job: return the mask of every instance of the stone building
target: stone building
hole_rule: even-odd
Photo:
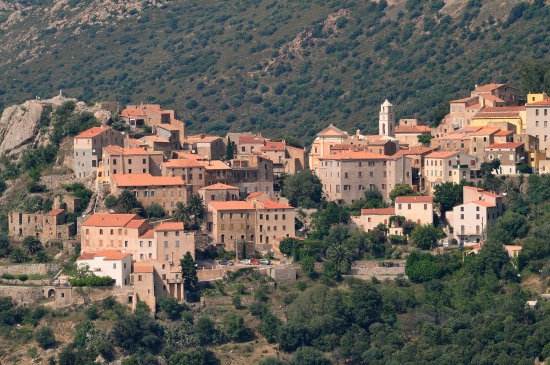
[[[76,177],[84,177],[91,176],[97,169],[102,158],[102,148],[108,146],[124,146],[124,134],[105,126],[94,127],[83,132],[74,137],[73,171]]]
[[[244,154],[246,155],[239,155],[234,159],[230,161],[231,173],[232,179],[229,184],[234,185],[240,188],[242,199],[252,192],[262,192],[269,193],[273,192],[273,162],[269,159],[256,154],[250,155]]]
[[[137,127],[141,127],[147,125],[152,127],[163,123],[168,124],[173,120],[177,118],[176,112],[173,110],[162,110],[160,104],[145,104],[141,103],[140,105],[126,105],[126,109],[121,112],[122,119],[133,129]]]
[[[174,210],[175,206],[179,202],[186,203],[188,197],[191,193],[191,187],[185,184],[180,176],[169,177],[165,176],[153,176],[150,174],[118,174],[112,176],[112,181],[111,192],[116,196],[126,189],[132,191],[135,195],[138,201],[147,207],[154,203],[161,205],[165,211],[170,213]]]
[[[539,142],[539,147],[536,149],[544,150],[547,157],[550,157],[550,128],[549,124],[550,118],[550,99],[546,99],[526,104],[526,133],[527,133],[538,138]]]
[[[9,230],[9,236],[23,239],[28,236],[32,236],[37,238],[43,243],[56,240],[64,240],[68,239],[76,234],[74,223],[65,223],[65,210],[61,209],[54,209],[47,213],[33,213],[11,212],[9,214],[8,226]]]
[[[337,202],[339,204],[349,204],[356,200],[364,198],[364,190],[378,188],[386,200],[389,198],[389,193],[394,187],[396,183],[403,183],[412,184],[412,173],[411,160],[403,156],[393,157],[365,152],[350,152],[344,154],[327,156],[319,159],[319,177],[323,185],[324,193],[328,200]]]
[[[234,186],[219,183],[217,184],[209,185],[199,189],[199,194],[201,197],[205,206],[208,206],[208,203],[212,201],[235,201],[239,199],[239,188]]]
[[[491,161],[494,159],[500,159],[500,167],[496,173],[504,175],[514,175],[518,173],[518,166],[522,164],[529,164],[529,154],[525,150],[524,144],[519,142],[508,142],[504,143],[495,143],[485,147],[485,161]]]
[[[190,151],[194,154],[196,154],[206,159],[212,159],[212,160],[225,158],[226,154],[225,144],[221,137],[215,136],[208,136],[204,134],[198,134],[200,135],[186,136],[185,139],[183,149]]]
[[[170,159],[161,163],[161,172],[162,176],[173,177],[180,177],[189,188],[192,194],[198,194],[199,189],[205,185],[205,166],[200,162],[195,160],[185,159]]]

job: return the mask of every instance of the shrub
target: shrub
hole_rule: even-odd
[[[49,327],[48,326],[45,326],[41,327],[36,331],[34,335],[34,339],[36,340],[40,347],[45,348],[47,348],[51,346],[56,342],[53,330]]]
[[[90,320],[94,320],[98,318],[99,316],[99,311],[97,307],[95,306],[91,306],[86,310],[86,314],[87,316]]]
[[[105,206],[105,207],[110,209],[116,206],[117,204],[117,200],[115,196],[111,194],[107,196],[104,202]]]
[[[27,281],[28,279],[28,275],[24,274],[20,274],[22,275],[19,275],[18,279],[23,282]]]
[[[113,284],[113,280],[111,277],[107,276],[103,277],[95,276],[90,276],[90,277],[75,279],[69,279],[70,284],[73,286],[110,286]]]

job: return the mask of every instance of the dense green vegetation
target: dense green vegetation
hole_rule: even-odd
[[[17,41],[11,49],[3,48],[3,59],[10,60],[0,65],[0,107],[32,98],[54,96],[60,90],[86,101],[117,100],[121,102],[154,102],[179,111],[180,118],[186,121],[189,132],[224,133],[229,130],[249,130],[296,137],[301,144],[308,143],[319,130],[332,122],[349,131],[375,132],[378,106],[386,97],[395,104],[397,117],[417,117],[430,122],[438,121],[448,110],[447,99],[467,95],[476,83],[505,82],[522,86],[524,92],[548,90],[547,67],[544,62],[550,43],[548,35],[550,13],[542,0],[503,6],[497,1],[467,1],[445,5],[443,1],[407,0],[388,6],[386,2],[335,0],[278,0],[238,0],[223,3],[212,1],[185,3],[179,0],[169,0],[156,5],[146,2],[142,11],[122,9],[103,20],[91,17],[88,24],[77,20],[69,28],[47,27],[50,21],[64,19],[68,21],[86,12],[94,12],[95,2],[79,2],[46,15],[41,9],[53,7],[53,0],[44,0],[39,7],[28,7],[22,20],[3,29],[3,37],[11,39],[28,32],[31,24],[39,34],[36,39]],[[13,56],[30,50],[41,55],[33,59]],[[340,9],[348,9],[328,21],[326,17]],[[0,11],[0,23],[5,20],[6,11]]]

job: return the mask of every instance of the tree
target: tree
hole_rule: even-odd
[[[105,207],[109,209],[114,208],[117,204],[117,199],[114,195],[110,194],[105,198],[105,199],[104,203]]]
[[[218,331],[215,327],[215,323],[210,318],[206,317],[199,317],[196,322],[194,326],[194,331],[199,342],[201,346],[209,345],[213,344]]]
[[[199,229],[199,223],[203,218],[204,213],[206,209],[203,202],[202,197],[198,195],[193,195],[189,200],[187,204],[187,209],[193,217],[193,229]]]
[[[348,223],[350,219],[350,215],[346,207],[342,207],[333,202],[329,202],[324,210],[321,210],[312,214],[311,217],[312,217],[311,228],[315,231],[315,235],[312,235],[312,237],[317,238],[321,238],[329,234],[331,226],[335,224],[343,223],[344,224]]]
[[[526,237],[529,231],[529,225],[524,215],[510,211],[506,211],[496,222],[493,228],[490,229],[489,236],[496,241],[505,244],[510,244],[514,239]]]
[[[22,243],[22,245],[28,253],[32,255],[41,250],[42,248],[42,244],[40,240],[35,237],[31,236],[26,236],[28,237],[25,237]]]
[[[327,249],[327,257],[335,263],[338,270],[338,276],[339,276],[349,271],[353,257],[350,251],[342,245],[338,244],[331,247]]]
[[[452,182],[447,182],[440,184],[436,185],[434,189],[434,203],[439,204],[441,214],[453,209],[453,207],[463,203],[463,187],[467,185],[466,181],[462,180],[459,185]]]
[[[42,326],[36,331],[34,335],[34,339],[36,340],[40,347],[45,348],[47,348],[51,346],[56,342],[55,338],[54,333],[51,327],[46,326]]]
[[[16,248],[11,252],[10,257],[11,261],[15,262],[16,263],[21,263],[29,261],[29,258],[22,249],[18,248]]]
[[[178,352],[174,354],[169,358],[168,363],[170,365],[188,365],[192,364],[211,365],[220,365],[220,360],[216,358],[215,354],[211,351],[207,349],[200,347],[187,352]]]
[[[493,175],[493,171],[498,171],[500,167],[500,161],[497,157],[489,162],[482,162],[480,166],[480,171],[484,177],[492,177]]]
[[[494,272],[498,277],[502,270],[503,266],[509,262],[508,254],[506,250],[502,244],[498,243],[491,239],[489,239],[482,247],[479,252],[477,259],[477,266],[479,274],[483,274],[489,271]]]
[[[424,282],[435,279],[439,278],[442,274],[442,270],[440,266],[435,262],[435,257],[428,253],[422,253],[415,249],[407,258],[405,273],[411,281],[416,282]]]
[[[285,365],[285,363],[277,358],[275,357],[270,356],[259,362],[259,365]]]
[[[189,221],[190,215],[188,208],[181,202],[177,202],[179,203],[176,203],[175,209],[172,215],[175,222],[185,222]]]
[[[418,225],[411,234],[411,242],[419,248],[425,250],[429,250],[433,248],[436,244],[439,239],[446,237],[446,234],[439,228],[434,227],[432,224]]]
[[[146,312],[136,310],[133,314],[125,317],[117,321],[114,325],[111,333],[115,344],[129,353],[134,353],[145,350],[145,351],[156,352],[162,343],[162,338],[164,333],[162,325],[158,323]]]
[[[331,365],[331,361],[327,358],[325,356],[322,352],[312,347],[302,347],[297,349],[294,355],[292,360],[291,365]]]
[[[389,194],[389,196],[393,203],[395,203],[395,199],[400,196],[409,196],[416,195],[410,185],[405,183],[397,183],[393,189]]]
[[[298,245],[299,241],[296,238],[290,237],[284,239],[280,242],[279,247],[280,252],[286,256],[291,256]]]
[[[156,301],[157,308],[164,312],[165,312],[169,319],[173,320],[177,320],[181,318],[181,313],[187,309],[186,304],[181,304],[177,302],[177,300],[173,297],[159,297]]]
[[[315,274],[314,267],[315,260],[311,257],[310,256],[306,256],[300,260],[301,270],[302,270],[302,274],[308,277],[312,277]]]
[[[163,208],[160,204],[156,203],[152,203],[147,209],[146,211],[149,218],[161,218],[164,216],[165,212]]]
[[[418,141],[424,146],[429,146],[431,139],[435,137],[432,135],[419,135],[418,137]]]
[[[282,195],[288,198],[290,205],[297,207],[312,208],[318,205],[322,197],[322,183],[320,179],[309,170],[305,170],[289,176],[284,179],[284,183],[282,189]]]
[[[249,329],[244,326],[244,318],[240,315],[233,313],[228,313],[224,319],[223,325],[229,339],[233,341],[240,342],[244,342],[249,335]]]
[[[184,281],[184,287],[186,288],[195,287],[196,283],[198,282],[197,271],[196,263],[193,258],[190,252],[187,251],[183,259],[180,260],[180,264],[182,271],[182,277]]]
[[[10,237],[3,233],[0,233],[0,257],[5,256],[8,254],[10,243]]]
[[[226,147],[226,160],[228,161],[233,159],[234,157],[233,146],[233,142],[232,144],[231,140],[229,136],[228,139]]]
[[[136,205],[137,201],[136,197],[133,192],[127,189],[125,189],[119,196],[117,200],[117,204],[120,209],[124,212],[127,213],[131,211]]]
[[[369,326],[380,319],[380,312],[383,306],[382,297],[375,287],[366,283],[360,283],[360,284],[352,286],[351,290],[350,301],[351,306],[350,311],[353,315],[354,323],[360,326],[366,330],[368,330]]]

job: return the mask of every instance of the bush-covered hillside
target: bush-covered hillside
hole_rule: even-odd
[[[6,3],[0,9],[0,27],[3,43],[0,49],[0,107],[36,96],[50,97],[62,90],[69,96],[77,96],[87,101],[116,99],[121,102],[154,102],[179,111],[180,118],[187,122],[190,132],[224,133],[229,130],[247,130],[267,132],[271,135],[290,134],[308,143],[316,133],[331,122],[351,131],[357,128],[372,133],[380,104],[386,97],[396,105],[397,117],[418,117],[428,121],[441,118],[445,112],[444,101],[452,97],[465,96],[477,83],[504,82],[519,85],[519,66],[526,58],[546,59],[549,45],[550,12],[542,0],[526,3],[471,0],[460,2],[409,0],[394,3],[344,0],[249,0],[184,2],[180,0],[132,2],[69,1],[65,3],[42,0]]]

